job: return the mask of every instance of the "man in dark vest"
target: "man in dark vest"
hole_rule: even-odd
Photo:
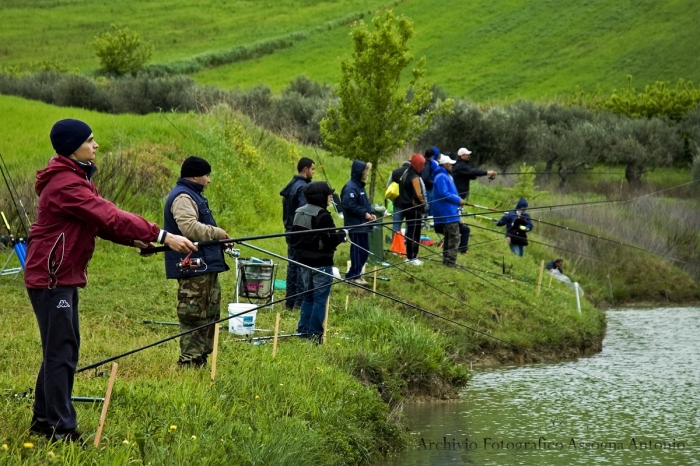
[[[296,210],[292,231],[298,232],[311,231],[307,233],[290,236],[290,243],[294,249],[298,262],[306,266],[300,268],[306,293],[303,298],[297,332],[314,341],[319,342],[323,333],[323,323],[325,315],[326,303],[330,293],[330,286],[333,280],[333,256],[338,245],[345,240],[345,233],[341,231],[332,231],[314,232],[312,230],[335,228],[335,224],[327,208],[334,191],[324,182],[313,182],[304,187],[304,194],[308,203]]]
[[[280,193],[282,197],[283,217],[285,232],[292,231],[293,224],[296,210],[300,207],[304,206],[307,202],[304,195],[304,189],[312,179],[315,172],[315,164],[313,160],[303,156],[298,162],[297,167],[297,173],[288,184]],[[287,299],[285,305],[286,310],[300,309],[302,304],[302,297],[300,294],[304,288],[301,274],[299,270],[299,266],[291,262],[287,265],[286,288],[286,293]],[[293,249],[290,244],[291,237],[286,237],[288,253],[288,258],[294,261],[297,260]]]
[[[220,289],[218,274],[228,270],[220,244],[201,248],[191,254],[190,259],[201,259],[202,263],[199,267],[182,267],[181,263],[185,256],[174,251],[166,251],[165,256],[165,266],[167,279],[178,279],[178,300],[177,311],[181,331],[186,331],[220,319]],[[229,237],[225,231],[217,226],[207,201],[202,192],[210,182],[211,165],[200,157],[191,156],[184,161],[181,168],[181,176],[167,198],[164,210],[164,224],[167,231],[184,236],[194,242],[224,239]],[[177,363],[181,367],[189,367],[200,368],[206,365],[207,357],[213,350],[214,324],[204,329],[181,337],[180,342],[181,353]]]

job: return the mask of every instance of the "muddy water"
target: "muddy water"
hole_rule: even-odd
[[[505,465],[573,465],[604,464],[677,465],[700,464],[700,308],[662,308],[650,310],[612,310],[608,312],[608,329],[602,352],[592,357],[569,362],[477,370],[458,403],[435,403],[408,405],[404,412],[410,423],[412,444],[408,451],[381,463],[393,465]]]

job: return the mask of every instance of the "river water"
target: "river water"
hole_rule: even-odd
[[[664,308],[649,310],[608,310],[608,328],[602,352],[591,357],[568,362],[475,370],[468,386],[462,393],[461,402],[413,404],[405,406],[404,413],[411,427],[412,444],[406,452],[381,462],[392,465],[586,465],[590,464],[671,465],[700,464],[700,308]]]

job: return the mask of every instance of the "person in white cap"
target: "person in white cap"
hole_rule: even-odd
[[[472,167],[469,163],[471,152],[466,148],[460,148],[458,151],[458,158],[453,168],[452,175],[460,197],[465,200],[467,200],[469,196],[470,186],[470,181],[482,176],[487,176],[492,179],[496,177],[497,172],[490,170],[483,170]]]
[[[450,174],[456,161],[449,157],[441,154],[438,160],[439,166],[435,171],[433,189],[434,198],[433,205],[435,230],[444,234],[443,251],[443,264],[449,267],[457,267],[457,256],[460,239],[460,223],[459,208],[464,205],[464,200],[459,197],[456,186]]]

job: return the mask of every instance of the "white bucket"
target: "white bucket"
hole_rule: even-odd
[[[249,335],[255,331],[255,325],[257,310],[256,309],[246,313],[229,319],[229,332],[238,334],[239,335]],[[228,308],[228,315],[233,316],[257,307],[257,304],[245,303],[229,303]]]

